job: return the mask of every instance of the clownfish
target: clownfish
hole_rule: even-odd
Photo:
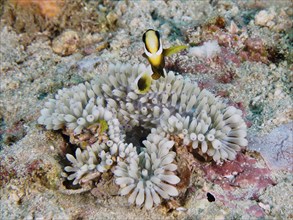
[[[135,80],[136,88],[137,90],[135,91],[139,94],[143,94],[147,93],[150,89],[151,88],[152,78],[150,74],[146,72],[141,73]]]
[[[164,66],[165,68],[165,56],[169,56],[182,50],[187,48],[189,46],[182,45],[171,47],[167,49],[163,49],[162,43],[159,32],[155,30],[151,29],[149,29],[143,34],[142,38],[144,45],[144,52],[143,56],[148,59],[148,60],[151,65],[151,66],[153,73],[151,77],[155,80],[159,79],[161,76],[165,78]]]

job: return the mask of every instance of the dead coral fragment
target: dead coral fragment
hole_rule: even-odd
[[[71,30],[67,30],[53,40],[52,45],[52,50],[59,55],[63,56],[67,56],[72,54],[77,50],[79,42],[79,37],[77,33],[77,32]]]

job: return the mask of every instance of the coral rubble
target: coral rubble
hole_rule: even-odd
[[[218,163],[224,160],[233,160],[240,149],[247,145],[246,134],[246,125],[241,116],[242,112],[234,107],[227,105],[206,90],[200,90],[196,83],[191,83],[188,79],[169,71],[166,77],[152,82],[150,90],[147,94],[140,94],[137,87],[136,80],[143,73],[150,73],[151,69],[141,65],[119,64],[109,66],[108,74],[101,74],[89,83],[80,84],[69,89],[60,89],[54,100],[50,99],[45,105],[38,120],[39,124],[45,125],[47,129],[57,130],[62,129],[65,134],[76,137],[87,133],[93,125],[107,123],[103,130],[104,138],[86,142],[87,147],[81,145],[77,148],[75,157],[67,153],[67,158],[73,165],[65,167],[65,171],[71,173],[67,178],[75,184],[82,183],[84,178],[93,173],[102,173],[110,170],[115,174],[116,182],[121,187],[120,195],[130,194],[129,202],[140,206],[144,203],[147,209],[160,203],[160,197],[168,199],[172,196],[177,196],[178,192],[175,185],[180,181],[176,174],[177,166],[173,163],[177,154],[171,150],[175,142],[171,140],[170,135],[180,135],[183,139],[183,147],[187,147],[207,158],[211,158]],[[127,143],[127,132],[132,132],[139,127],[149,132],[143,143],[136,146],[131,143]],[[102,135],[98,131],[95,135]]]

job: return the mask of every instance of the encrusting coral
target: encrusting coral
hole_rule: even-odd
[[[150,90],[142,95],[138,89],[137,79],[144,74],[151,74],[151,69],[141,65],[120,64],[110,65],[107,74],[101,74],[89,83],[80,84],[69,89],[59,90],[56,96],[45,104],[46,108],[42,110],[38,122],[47,128],[57,130],[62,129],[67,134],[75,136],[81,134],[97,123],[106,122],[108,126],[105,132],[106,138],[87,143],[88,145],[85,150],[77,149],[75,159],[71,154],[66,157],[73,165],[65,167],[65,171],[73,173],[66,177],[75,184],[80,183],[83,177],[94,172],[105,172],[110,170],[115,174],[116,182],[121,187],[120,194],[125,195],[130,194],[129,201],[140,206],[144,203],[147,209],[160,203],[160,197],[168,199],[172,196],[177,196],[178,192],[175,185],[181,180],[176,176],[177,165],[173,164],[176,154],[172,149],[174,142],[170,140],[170,135],[181,135],[183,139],[183,145],[191,147],[200,154],[209,157],[218,162],[228,159],[233,160],[240,148],[247,145],[246,134],[246,125],[241,116],[242,112],[234,107],[227,106],[207,90],[200,90],[196,83],[192,83],[186,78],[173,72],[167,72],[166,77],[151,82]],[[141,146],[135,146],[131,143],[126,143],[127,132],[132,132],[140,126],[149,133]]]

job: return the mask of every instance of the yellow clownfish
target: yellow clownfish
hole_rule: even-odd
[[[164,69],[165,65],[165,56],[168,56],[187,48],[187,46],[183,45],[182,45],[171,47],[167,49],[163,49],[162,45],[162,41],[161,41],[159,32],[155,30],[151,29],[148,29],[143,35],[142,39],[144,43],[144,52],[143,56],[146,57],[151,65],[152,70],[153,72],[152,77],[155,81],[161,77],[165,77]]]
[[[150,90],[152,82],[152,78],[150,74],[146,72],[144,72],[140,74],[135,80],[136,88],[136,92],[140,94],[144,94],[148,92]]]

